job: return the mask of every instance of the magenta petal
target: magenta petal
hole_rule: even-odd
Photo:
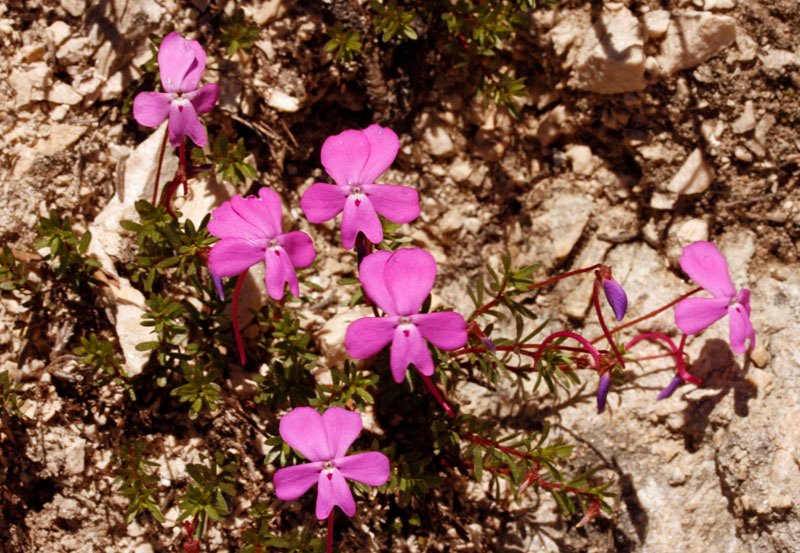
[[[345,345],[348,354],[355,359],[365,359],[376,355],[388,344],[392,341],[397,323],[396,317],[366,317],[357,320],[350,324],[346,330]]]
[[[288,284],[290,290],[295,297],[299,297],[299,285],[295,270],[287,253],[282,247],[271,247],[266,249],[265,262],[266,262],[265,275],[265,281],[268,293],[270,297],[276,300],[282,299],[284,295],[285,285]]]
[[[264,247],[242,238],[224,238],[213,245],[209,254],[209,265],[212,272],[221,277],[228,277],[238,275],[263,259]]]
[[[406,248],[395,251],[387,262],[385,269],[385,283],[399,315],[410,315],[417,314],[433,286],[437,271],[436,263],[432,255],[426,251],[418,248]]]
[[[331,407],[322,414],[323,423],[325,426],[328,438],[330,450],[333,458],[341,457],[345,455],[350,447],[362,430],[362,422],[361,415],[357,412],[352,411],[339,407]]]
[[[335,469],[329,472],[323,470],[318,477],[318,492],[316,506],[316,515],[319,520],[327,519],[334,506],[338,506],[347,516],[352,517],[355,513],[355,503],[349,487],[342,473],[339,470]]]
[[[187,101],[173,101],[170,106],[169,121],[168,129],[169,133],[170,144],[174,147],[180,146],[184,136],[188,136],[197,146],[202,147],[207,143],[207,137],[205,128],[200,121],[198,116],[191,102]]]
[[[282,205],[280,196],[273,189],[266,187],[261,187],[258,192],[258,197],[254,202],[254,207],[260,214],[263,219],[267,221],[270,227],[274,229],[276,235],[280,233],[282,229]]]
[[[295,231],[283,234],[277,236],[277,242],[286,252],[290,259],[293,266],[298,269],[306,268],[314,262],[316,254],[312,240],[307,234],[301,231]]]
[[[393,336],[390,359],[392,374],[396,382],[402,382],[409,364],[413,364],[422,374],[429,376],[433,374],[434,370],[432,358],[426,343],[415,325],[409,324],[397,326]]]
[[[267,236],[261,228],[244,220],[234,208],[232,202],[228,200],[212,211],[212,219],[208,224],[208,229],[209,233],[218,238],[244,238],[254,241],[265,241]]]
[[[308,463],[278,469],[273,476],[273,481],[275,488],[275,493],[278,498],[285,501],[293,501],[300,498],[304,494],[314,485],[318,482],[319,474],[325,464],[320,461],[316,462]]]
[[[301,208],[309,221],[314,224],[318,224],[333,218],[343,210],[348,193],[345,188],[340,186],[324,183],[315,183],[305,191],[300,201]]]
[[[366,294],[368,298],[382,310],[389,315],[395,315],[397,314],[394,302],[386,287],[385,278],[385,270],[386,264],[391,256],[391,252],[383,250],[379,250],[365,257],[359,266],[359,278]]]
[[[204,72],[206,65],[206,52],[197,40],[188,40],[185,45],[193,51],[194,59],[183,77],[180,89],[181,92],[187,92],[194,91],[198,86]]]
[[[358,232],[362,232],[371,243],[378,244],[383,240],[383,229],[379,218],[369,198],[362,194],[347,196],[344,207],[341,227],[342,243],[345,249],[353,248]]]
[[[251,197],[243,198],[239,195],[235,195],[230,199],[230,203],[234,211],[240,218],[259,230],[262,237],[267,238],[273,238],[280,233],[280,228],[276,229],[271,217],[265,216],[267,211],[264,206],[262,201],[258,198]]]
[[[323,144],[321,152],[321,161],[327,172],[338,185],[354,185],[361,184],[360,175],[370,155],[370,144],[368,138],[363,132],[355,130],[347,130],[339,134],[328,137]]]
[[[748,349],[747,341],[749,340],[749,349],[755,346],[755,333],[746,308],[742,304],[738,303],[728,308],[729,320],[729,334],[731,347],[734,352],[738,354],[746,353]]]
[[[677,326],[685,333],[690,335],[695,334],[703,330],[724,316],[727,312],[727,308],[730,300],[724,297],[706,298],[696,298],[692,297],[683,300],[675,306],[675,321]]]
[[[359,182],[362,184],[369,184],[373,183],[387,170],[394,160],[400,147],[400,143],[396,134],[389,128],[374,124],[361,131],[367,137],[369,144],[369,156],[361,172]]]
[[[370,199],[377,213],[396,223],[407,223],[416,219],[420,213],[419,197],[416,189],[407,186],[378,184],[362,185],[363,190]]]
[[[342,473],[345,478],[349,480],[353,480],[369,486],[379,486],[384,484],[388,479],[390,475],[390,463],[388,458],[383,454],[379,452],[368,452],[335,459],[334,464]]]
[[[170,100],[168,94],[157,92],[141,92],[135,98],[133,104],[133,114],[134,118],[139,124],[149,127],[157,127],[166,119],[169,114],[170,106]]]
[[[698,241],[684,248],[680,260],[681,267],[698,285],[712,293],[716,297],[723,297],[732,298],[737,294],[729,275],[727,262],[714,244],[704,241]]]
[[[322,417],[317,411],[309,407],[298,407],[283,416],[279,425],[279,432],[283,440],[307,459],[311,461],[327,461],[333,458],[328,443],[328,439]]]
[[[197,41],[187,41],[176,32],[172,32],[162,39],[158,54],[158,64],[162,85],[167,92],[178,92],[188,71],[196,62],[196,48],[188,43]]]
[[[466,321],[460,314],[453,312],[434,312],[432,313],[412,315],[411,320],[418,329],[423,338],[441,350],[454,350],[463,347],[468,342]]]
[[[193,92],[186,94],[198,114],[205,114],[211,111],[219,98],[220,89],[218,83],[209,83]]]

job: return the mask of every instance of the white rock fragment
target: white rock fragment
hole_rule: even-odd
[[[778,49],[770,49],[764,54],[759,56],[759,59],[766,69],[771,70],[781,70],[787,66],[796,66],[800,65],[800,55],[790,51]]]
[[[705,10],[730,10],[736,7],[736,0],[705,0],[703,6]]]
[[[667,32],[670,20],[670,13],[666,10],[653,10],[642,15],[642,25],[647,36],[652,39],[663,37]]]
[[[80,103],[84,97],[77,92],[68,84],[62,81],[55,81],[47,94],[47,100],[52,103],[68,105],[74,105]]]
[[[583,145],[572,145],[567,148],[565,153],[568,159],[570,160],[573,172],[579,175],[587,176],[591,175],[595,168],[595,159],[589,146]]]
[[[46,32],[48,38],[54,46],[58,47],[71,35],[71,28],[64,22],[59,20],[47,27]]]
[[[731,125],[732,130],[734,134],[742,134],[750,131],[754,129],[756,125],[755,112],[753,102],[748,100],[745,104],[743,112],[741,114]]]
[[[644,77],[645,65],[643,37],[639,22],[628,9],[622,8],[617,10],[604,12],[600,17],[588,30],[574,56],[573,72],[568,84],[575,88],[603,94],[611,94],[641,91],[646,85]]]
[[[83,474],[85,467],[85,458],[86,440],[80,437],[75,437],[65,446],[64,457],[65,469],[68,474],[76,475]]]
[[[537,137],[543,146],[547,147],[563,135],[571,134],[573,130],[567,109],[564,105],[558,105],[543,116],[536,131]]]
[[[61,5],[64,10],[70,15],[74,17],[79,17],[83,15],[86,10],[86,0],[61,0]]]
[[[670,192],[683,195],[688,194],[697,194],[706,191],[710,186],[714,178],[714,170],[705,160],[701,151],[698,147],[689,155],[683,165],[673,177],[667,186],[667,190]]]
[[[15,108],[23,107],[33,102],[42,101],[45,99],[50,81],[52,77],[52,71],[46,63],[42,62],[38,62],[29,65],[29,68],[25,70],[17,68],[13,69],[7,80],[16,93],[15,100]]]
[[[736,40],[736,29],[735,20],[729,16],[716,15],[706,12],[687,12],[673,14],[668,28],[667,35],[662,44],[657,60],[664,73],[670,75],[682,70],[695,67],[724,49]]]
[[[449,157],[456,153],[453,142],[444,126],[440,124],[434,124],[427,127],[423,133],[423,139],[426,145],[426,151],[431,155],[438,157]]]
[[[300,101],[296,98],[280,90],[273,90],[268,99],[268,105],[279,112],[291,113],[298,111],[300,107]]]
[[[473,172],[473,168],[467,158],[458,158],[452,162],[449,168],[449,174],[455,182],[460,183],[466,182]]]

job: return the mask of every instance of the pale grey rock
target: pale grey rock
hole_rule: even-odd
[[[8,78],[8,81],[15,93],[15,107],[20,108],[26,106],[32,102],[42,101],[46,99],[47,92],[52,76],[52,70],[45,62],[36,62],[23,69],[15,67]]]
[[[571,145],[566,148],[565,154],[571,163],[573,172],[579,175],[588,176],[592,174],[596,166],[596,159],[593,155],[590,147],[585,145]]]
[[[70,15],[74,17],[81,17],[85,12],[87,7],[86,4],[86,0],[61,0],[61,5],[64,10]]]
[[[701,151],[698,147],[689,155],[679,170],[673,177],[667,186],[667,191],[681,195],[702,193],[708,189],[713,181],[714,177],[714,170],[705,160]]]
[[[770,49],[758,58],[767,70],[781,70],[787,66],[796,66],[800,65],[800,55],[790,51],[778,49]]]
[[[267,101],[269,106],[278,111],[286,113],[292,113],[298,111],[300,107],[300,101],[296,98],[280,90],[273,90],[270,94]]]
[[[557,285],[555,289],[556,293],[564,296],[563,307],[565,314],[574,319],[582,319],[590,307],[593,287],[594,278],[591,274],[587,276],[564,280]],[[578,255],[570,268],[572,270],[590,266],[603,261],[612,244],[593,236]]]
[[[71,105],[75,105],[79,103],[83,100],[83,96],[77,92],[68,84],[62,81],[55,81],[50,89],[48,90],[46,99],[50,102],[58,104]]]
[[[423,135],[423,139],[426,146],[426,151],[433,156],[443,158],[449,157],[455,154],[455,148],[452,140],[445,127],[440,124],[434,124],[425,128]]]
[[[731,125],[732,131],[736,134],[742,134],[754,129],[756,125],[754,106],[752,101],[748,100],[745,104],[744,108],[741,114]]]
[[[646,85],[644,77],[644,47],[641,27],[638,21],[628,9],[624,7],[613,11],[604,11],[598,20],[588,30],[574,52],[573,71],[568,84],[575,88],[603,94],[612,94],[642,91]]]
[[[536,133],[538,139],[543,146],[547,147],[564,135],[572,134],[574,129],[570,121],[569,113],[564,105],[558,105],[544,115],[539,123]]]
[[[705,0],[703,6],[705,10],[717,10],[721,11],[730,10],[736,7],[736,0]]]
[[[667,32],[670,20],[670,13],[666,10],[652,10],[642,15],[642,25],[647,36],[652,39],[663,37]]]
[[[53,45],[57,47],[61,45],[71,34],[71,28],[64,22],[59,20],[48,26],[46,32],[48,38]]]
[[[670,75],[682,70],[696,67],[709,58],[719,53],[735,41],[736,37],[736,27],[734,18],[726,16],[712,14],[708,12],[685,12],[681,13],[673,13],[666,37],[661,45],[660,52],[657,58],[660,66],[665,74]]]
[[[462,183],[467,181],[474,170],[469,160],[465,158],[456,158],[451,164],[449,168],[448,173],[456,183]]]

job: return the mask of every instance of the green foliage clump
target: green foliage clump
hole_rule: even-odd
[[[135,520],[141,513],[148,512],[159,522],[163,523],[165,519],[156,499],[156,489],[159,479],[154,469],[158,464],[145,458],[146,442],[139,440],[122,444],[119,455],[116,461],[117,467],[115,481],[118,485],[118,492],[130,502],[126,512],[126,519],[129,524]]]

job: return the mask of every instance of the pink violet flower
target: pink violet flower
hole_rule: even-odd
[[[136,121],[143,126],[156,127],[169,117],[168,130],[170,144],[174,147],[180,146],[184,136],[188,136],[197,146],[202,147],[207,143],[207,133],[198,116],[211,111],[219,96],[219,84],[213,83],[198,87],[206,66],[206,53],[197,40],[185,40],[175,31],[163,38],[159,48],[158,61],[161,82],[165,92],[142,92],[135,97],[133,105],[133,114]]]
[[[390,364],[394,380],[399,383],[403,381],[408,365],[413,364],[423,375],[430,376],[434,371],[434,364],[426,340],[442,350],[454,350],[464,346],[467,341],[467,329],[465,320],[460,314],[453,312],[418,313],[433,286],[437,270],[436,264],[431,254],[419,248],[406,248],[392,252],[380,250],[366,257],[359,268],[359,277],[366,294],[387,316],[381,317],[367,317],[356,320],[348,326],[345,339],[346,350],[353,358],[364,359],[375,355],[391,342]]]
[[[362,430],[362,420],[360,414],[340,407],[331,407],[321,415],[311,407],[299,407],[284,415],[280,422],[279,432],[285,442],[310,462],[276,470],[273,480],[277,497],[285,501],[297,500],[316,484],[317,488],[316,515],[319,520],[325,520],[337,505],[348,517],[354,516],[356,505],[346,480],[353,480],[369,486],[381,486],[388,480],[390,473],[389,459],[379,451],[345,455]]]
[[[286,284],[294,296],[299,296],[299,287],[296,270],[308,267],[315,260],[315,250],[311,239],[306,233],[299,231],[282,233],[282,208],[279,195],[269,188],[260,188],[257,197],[242,198],[238,194],[212,211],[212,219],[208,225],[209,232],[220,240],[212,246],[209,256],[209,265],[213,276],[228,277],[240,274],[258,262],[265,262],[265,282],[269,296],[277,301],[283,298]]]
[[[736,290],[731,280],[726,260],[713,243],[703,241],[698,241],[684,248],[680,261],[681,268],[701,287],[711,293],[713,297],[693,297],[687,298],[678,303],[675,308],[675,323],[686,334],[691,335],[699,333],[727,314],[729,318],[729,333],[731,348],[737,354],[745,353],[748,349],[747,340],[751,349],[755,343],[755,333],[750,318],[750,293],[748,289]]]
[[[377,125],[372,125],[363,130],[346,130],[340,134],[328,137],[322,146],[321,162],[336,184],[314,183],[301,197],[301,207],[309,221],[316,224],[332,219],[343,211],[341,233],[343,248],[352,249],[359,231],[374,245],[383,241],[383,230],[378,214],[395,223],[408,223],[417,218],[420,212],[418,192],[413,188],[398,185],[378,184],[374,183],[389,167],[394,160],[399,149],[399,139],[391,129]]]

